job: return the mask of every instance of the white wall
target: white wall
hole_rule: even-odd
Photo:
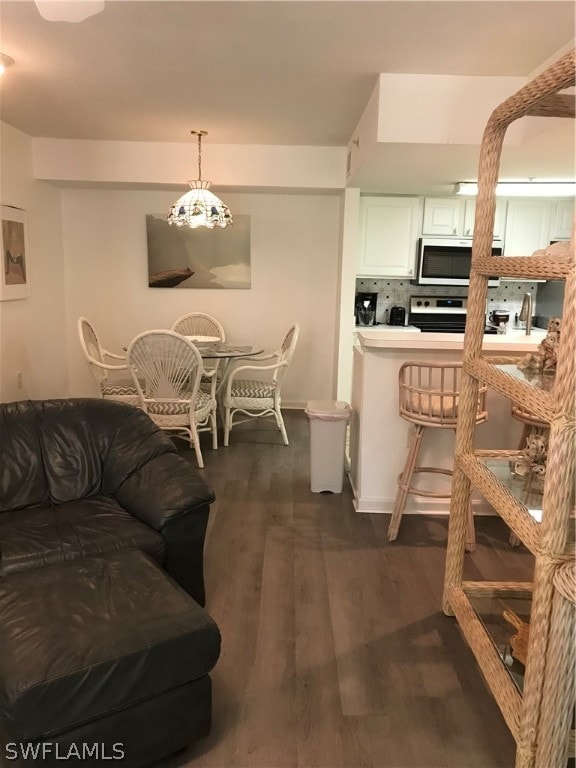
[[[15,206],[24,209],[27,215],[27,267],[31,288],[30,298],[0,302],[0,400],[4,402],[29,398],[39,399],[68,396],[68,379],[65,322],[65,304],[60,206],[60,190],[52,185],[33,180],[31,138],[3,122],[1,126],[1,177],[0,196],[2,204]],[[23,388],[17,388],[17,374],[22,371]]]
[[[480,145],[484,128],[492,110],[527,82],[524,77],[390,74],[384,73],[379,75],[379,102],[378,141],[384,143],[465,144]],[[520,144],[522,139],[522,121],[511,125],[506,133],[505,145]]]
[[[302,406],[310,399],[334,399],[336,388],[335,376],[338,318],[340,196],[334,195],[260,194],[227,193],[221,195],[234,213],[251,216],[251,248],[252,288],[244,290],[216,289],[150,289],[147,284],[147,258],[145,214],[166,212],[178,194],[162,191],[63,189],[62,204],[67,305],[67,326],[70,348],[70,387],[72,395],[92,395],[97,391],[79,349],[76,332],[77,317],[84,315],[93,322],[104,346],[118,352],[138,332],[155,327],[169,327],[177,317],[189,311],[207,311],[222,321],[230,341],[251,343],[269,350],[276,349],[290,324],[295,321],[301,325],[299,344],[282,392],[284,405]]]
[[[156,142],[97,141],[41,138],[33,138],[33,164],[35,178],[63,184],[77,183],[96,184],[137,185],[148,188],[152,185],[170,185],[177,188],[187,179],[196,178],[197,159],[197,146],[195,141],[184,144]],[[219,189],[230,187],[239,190],[341,190],[345,182],[345,165],[346,151],[344,147],[274,146],[252,145],[214,145],[207,142],[202,149],[204,178],[216,180]]]

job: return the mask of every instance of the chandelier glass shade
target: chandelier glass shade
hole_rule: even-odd
[[[195,229],[201,227],[212,229],[216,227],[224,228],[233,224],[233,218],[228,206],[209,190],[211,182],[201,179],[201,136],[206,135],[206,131],[191,131],[198,136],[198,180],[188,181],[190,189],[173,204],[167,219],[169,224],[180,227],[186,226]]]

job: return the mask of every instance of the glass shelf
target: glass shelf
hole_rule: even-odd
[[[515,459],[519,452],[504,452],[504,456],[498,457],[482,455],[483,451],[464,457],[461,464],[475,486],[515,531],[525,545],[534,555],[538,555],[540,544],[540,524],[543,518],[543,491],[534,487],[529,478],[514,473]],[[576,517],[574,512],[576,489],[572,492],[568,507],[569,511],[565,520],[568,551],[573,552],[576,539]],[[510,507],[510,499],[503,496],[505,492],[511,494],[516,503],[516,508],[506,514],[505,509]],[[522,518],[525,522],[516,526],[515,520],[521,521]],[[498,486],[494,486],[493,479],[497,480]]]
[[[526,597],[502,597],[496,589],[493,594],[483,596],[473,595],[469,596],[470,602],[486,631],[506,669],[519,692],[523,691],[525,668],[523,663],[516,657],[516,653],[512,647],[512,640],[519,630],[511,623],[504,618],[504,611],[511,611],[524,622],[529,623],[531,606],[531,600]]]
[[[552,373],[548,374],[531,370],[519,370],[518,365],[518,358],[488,357],[470,358],[464,361],[464,370],[474,378],[487,385],[518,406],[537,421],[548,424],[552,421],[554,413],[554,385],[557,377]]]
[[[500,484],[508,490],[514,497],[518,501],[525,506],[531,517],[539,524],[542,520],[542,503],[543,495],[541,491],[536,491],[532,489],[528,478],[515,474],[513,470],[514,466],[514,459],[506,458],[486,458],[480,457],[480,459],[489,471],[493,474]]]
[[[533,388],[552,393],[556,377],[555,372],[547,373],[543,373],[540,371],[527,369],[523,370],[519,369],[517,364],[496,364],[496,368],[512,377],[529,385]]]

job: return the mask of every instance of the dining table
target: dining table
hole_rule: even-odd
[[[243,345],[230,343],[222,341],[199,341],[195,336],[186,336],[198,349],[203,359],[225,359],[230,360],[234,358],[239,358],[252,356],[261,354],[264,349],[259,349],[249,345]]]
[[[199,340],[193,336],[186,336],[186,338],[196,346],[203,360],[208,360],[212,359],[218,361],[216,365],[220,364],[219,360],[222,360],[222,366],[221,371],[218,376],[218,382],[216,388],[217,395],[219,394],[226,380],[228,369],[233,360],[237,359],[248,358],[261,354],[265,350],[249,345],[236,344],[218,340],[209,340],[211,341]]]

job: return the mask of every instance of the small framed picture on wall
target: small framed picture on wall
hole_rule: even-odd
[[[1,210],[1,218],[2,268],[0,278],[0,300],[11,300],[27,298],[30,294],[29,273],[29,260],[27,249],[26,214],[24,210],[15,207],[2,205]]]

